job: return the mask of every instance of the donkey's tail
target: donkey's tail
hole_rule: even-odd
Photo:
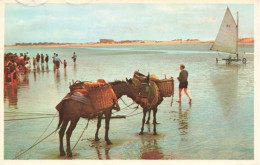
[[[63,117],[63,109],[64,105],[63,107],[63,101],[59,103],[56,107],[56,108],[59,113],[59,121],[58,125],[56,129],[56,132],[60,127],[61,126],[63,119],[62,121]]]

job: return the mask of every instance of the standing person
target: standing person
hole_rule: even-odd
[[[45,59],[46,65],[48,65],[49,57],[47,53]]]
[[[64,69],[66,69],[67,63],[65,59],[63,63],[64,65]]]
[[[45,55],[41,54],[41,64],[45,63],[44,62],[44,56]]]
[[[29,72],[29,65],[30,67],[28,60],[25,65],[25,75],[27,76]]]
[[[36,59],[37,58],[33,57],[33,68],[36,69],[35,65],[36,67]]]
[[[58,58],[58,54],[56,54],[55,61],[57,71],[59,71],[60,63],[63,64],[59,57]]]
[[[37,53],[36,58],[37,65],[38,65],[40,60],[40,56],[39,53]]]
[[[187,95],[189,99],[189,103],[191,103],[192,99],[189,93],[188,92],[187,88],[188,86],[188,73],[186,69],[185,71],[185,67],[182,63],[180,66],[181,73],[180,71],[180,73],[178,78],[177,78],[179,81],[179,100],[177,100],[177,102],[181,102],[181,96],[182,90],[184,87],[184,91],[186,95]]]
[[[75,52],[74,51],[72,58],[75,65],[76,60],[76,56],[77,57]]]

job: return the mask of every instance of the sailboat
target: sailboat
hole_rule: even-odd
[[[227,8],[223,19],[218,33],[215,41],[211,47],[210,50],[223,52],[233,54],[237,56],[233,58],[230,56],[227,58],[222,58],[222,60],[225,60],[227,64],[229,64],[234,61],[234,62],[238,62],[241,61],[244,63],[246,63],[246,58],[240,59],[239,60],[238,53],[238,11],[237,14],[237,22],[235,22],[234,18],[231,13],[228,7]],[[215,60],[218,62],[218,59]]]

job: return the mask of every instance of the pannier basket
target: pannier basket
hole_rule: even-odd
[[[111,85],[109,84],[101,84],[97,86],[91,86],[87,84],[85,84],[85,88],[87,89],[88,96],[89,96],[93,105],[95,109],[100,110],[108,108],[113,106],[115,102],[116,103],[117,103],[117,99],[115,94],[113,90]]]
[[[160,80],[156,82],[157,85],[159,89],[160,93],[162,97],[171,97],[174,93],[174,81],[172,77],[168,79],[166,79]]]

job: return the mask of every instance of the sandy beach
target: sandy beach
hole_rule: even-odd
[[[46,47],[75,47],[94,46],[106,46],[125,45],[148,45],[173,44],[185,44],[192,43],[190,44],[205,43],[213,43],[214,41],[215,40],[207,41],[201,41],[196,39],[192,39],[190,40],[182,40],[164,41],[130,41],[126,42],[122,41],[117,41],[105,43],[99,42],[80,43],[60,43],[42,44],[37,44],[25,45],[27,44],[21,45],[5,45],[5,47]],[[239,43],[254,43],[254,38],[241,38],[240,40],[239,38]]]

